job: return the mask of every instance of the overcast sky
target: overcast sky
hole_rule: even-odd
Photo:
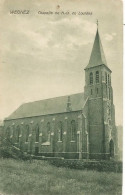
[[[0,68],[0,119],[3,119],[9,115],[19,106],[23,103],[26,102],[74,93],[82,92],[84,89],[85,80],[84,69],[87,66],[91,52],[96,31],[96,20],[99,19],[99,30],[102,43],[108,65],[112,72],[112,83],[114,94],[114,102],[116,110],[116,124],[122,124],[122,61],[122,57],[123,53],[122,48],[122,1],[118,0],[76,0],[68,1],[55,0],[51,1],[35,0],[19,0],[0,0],[0,15],[1,19],[0,28],[0,59],[1,63]],[[38,14],[38,11],[54,11],[64,12],[68,11],[71,13],[75,11],[77,12],[92,12],[92,15],[59,15],[44,15]],[[30,10],[30,15],[14,14],[10,14],[10,10]],[[57,9],[57,5],[59,5],[60,9]]]

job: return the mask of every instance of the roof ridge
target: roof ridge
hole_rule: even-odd
[[[68,98],[66,97],[70,96],[71,98],[72,107],[72,111],[77,111],[82,109],[85,100],[84,96],[84,92],[80,92],[80,93],[69,94],[64,96],[60,96],[52,98],[40,100],[32,102],[28,102],[23,104],[16,109],[18,110],[16,110],[5,119],[8,120],[19,118],[23,118],[27,117],[38,116],[52,114],[62,113],[66,112]]]
[[[84,95],[84,92],[85,91],[77,93],[64,95],[60,96],[52,97],[46,99],[42,99],[33,101],[26,102],[21,104],[20,106],[24,105],[25,104],[37,102],[47,100],[59,98],[69,96],[80,94],[82,94],[83,93]]]

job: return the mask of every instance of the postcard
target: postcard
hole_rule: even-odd
[[[107,195],[122,194],[122,179],[123,125],[123,12],[123,2],[120,0],[69,0],[65,1],[57,0],[52,1],[50,0],[25,0],[17,1],[1,0],[0,5],[0,41],[1,45],[0,54],[1,63],[0,68],[0,175],[0,195],[66,195],[103,194]]]

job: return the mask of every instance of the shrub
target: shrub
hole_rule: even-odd
[[[26,153],[25,153],[18,148],[14,146],[11,142],[9,138],[5,137],[4,136],[3,134],[0,139],[0,157],[5,158],[11,158],[18,159],[27,160],[31,160],[32,156]]]
[[[109,160],[109,161],[104,160],[102,161],[92,161],[78,160],[60,159],[56,159],[48,161],[53,165],[57,166],[58,167],[64,167],[72,169],[90,170],[91,170],[110,172],[120,172],[121,174],[122,170],[122,162],[118,161]]]

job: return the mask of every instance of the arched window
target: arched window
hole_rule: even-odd
[[[99,83],[99,71],[96,71],[96,83]]]
[[[58,141],[62,141],[63,133],[63,124],[60,120],[58,127]]]
[[[36,129],[36,142],[39,142],[39,126],[37,124]]]
[[[71,141],[75,141],[76,127],[76,125],[75,120],[72,120],[71,123]]]
[[[91,71],[90,76],[90,84],[93,84],[93,73]]]
[[[17,144],[19,142],[20,130],[20,126],[17,126],[16,131],[16,138]]]
[[[47,141],[50,142],[50,122],[48,122],[47,125]]]
[[[105,71],[105,81],[107,85],[107,73]]]
[[[110,77],[108,73],[108,84],[110,84]]]
[[[24,141],[28,142],[29,132],[29,125],[26,125],[26,140]]]
[[[10,127],[7,127],[6,132],[6,138],[9,138],[10,136]]]

